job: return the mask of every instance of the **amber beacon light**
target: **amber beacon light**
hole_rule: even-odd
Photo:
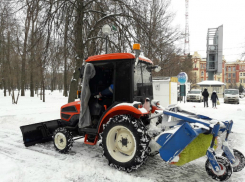
[[[134,44],[133,45],[133,50],[140,50],[140,44],[136,43]]]

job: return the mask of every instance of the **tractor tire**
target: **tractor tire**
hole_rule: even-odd
[[[65,128],[62,127],[57,129],[54,132],[53,137],[53,141],[55,149],[61,153],[65,153],[64,154],[69,152],[70,151],[72,147],[74,142],[73,138],[72,133]]]
[[[214,180],[221,181],[225,181],[229,179],[232,174],[233,171],[232,168],[231,164],[227,158],[219,156],[216,156],[216,159],[221,169],[221,170],[217,172],[217,171],[214,170],[208,158],[205,164],[206,171],[209,176],[211,176]]]
[[[238,172],[242,170],[245,166],[245,158],[243,154],[239,151],[235,149],[233,149],[233,152],[236,160],[234,164],[231,164],[233,169],[233,172]],[[223,151],[222,155],[223,157],[227,157],[225,153]]]
[[[101,145],[103,149],[103,155],[108,159],[108,165],[112,166],[119,170],[130,172],[140,167],[146,160],[148,156],[149,149],[148,148],[150,137],[146,133],[145,127],[141,121],[132,117],[128,115],[117,115],[110,119],[107,124],[104,125],[104,129],[100,136],[102,140]]]

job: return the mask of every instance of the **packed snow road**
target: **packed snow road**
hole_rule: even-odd
[[[78,182],[86,181],[93,182],[105,182],[109,181],[114,182],[126,181],[131,182],[158,181],[156,182],[180,181],[197,182],[213,181],[206,173],[205,168],[206,156],[179,167],[166,164],[159,155],[153,157],[149,157],[146,163],[135,172],[129,173],[118,171],[108,166],[107,161],[102,155],[102,150],[98,145],[94,146],[90,146],[83,143],[83,139],[77,140],[69,154],[61,154],[55,151],[52,142],[37,145],[26,148],[23,143],[21,132],[19,128],[20,126],[59,118],[60,107],[67,102],[67,98],[63,97],[61,92],[56,91],[51,93],[47,90],[46,101],[44,104],[38,97],[30,98],[28,92],[26,92],[27,97],[20,97],[17,105],[12,104],[10,96],[4,97],[2,89],[0,91],[0,177],[0,182],[28,182],[34,181],[39,182],[48,181],[71,182],[69,181]],[[230,145],[245,154],[245,98],[240,100],[240,105],[230,104],[224,104],[221,98],[221,104],[215,109],[211,108],[211,103],[209,100],[209,108],[203,108],[203,103],[197,103],[191,102],[178,104],[185,109],[199,113],[220,120],[228,120],[232,119],[234,121],[233,132],[230,136]],[[237,173],[233,173],[231,177],[228,181],[233,182],[238,182],[245,181],[245,170]],[[217,152],[220,156],[222,151],[218,148]]]

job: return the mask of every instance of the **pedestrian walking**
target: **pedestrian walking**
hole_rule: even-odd
[[[216,108],[217,110],[216,104],[217,100],[219,100],[215,90],[214,90],[211,96],[212,104],[213,104],[213,108]]]
[[[206,104],[206,107],[208,107],[208,100],[209,94],[206,88],[205,88],[202,94],[204,102],[204,108]]]

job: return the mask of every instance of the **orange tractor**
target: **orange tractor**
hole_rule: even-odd
[[[129,171],[135,169],[143,163],[146,158],[150,150],[148,146],[150,139],[146,131],[146,126],[150,123],[149,116],[161,107],[157,101],[153,101],[153,94],[151,70],[158,66],[153,66],[152,61],[144,57],[139,56],[139,44],[135,44],[136,55],[129,53],[117,53],[93,56],[89,57],[86,61],[86,65],[80,69],[82,81],[81,100],[69,103],[61,107],[61,119],[34,124],[21,127],[25,146],[30,146],[39,143],[53,140],[55,148],[62,153],[67,153],[72,147],[74,140],[84,137],[84,143],[90,145],[95,145],[99,139],[102,140],[101,144],[104,150],[104,155],[108,160],[111,165]],[[114,87],[111,94],[100,95],[101,91],[107,89],[111,84]]]
[[[177,165],[179,166],[206,155],[207,159],[205,166],[208,175],[214,179],[219,181],[223,181],[229,179],[232,173],[241,171],[245,165],[244,155],[236,149],[231,150],[228,144],[228,139],[233,125],[233,121],[219,121],[203,115],[199,115],[184,110],[177,106],[170,106],[164,109],[160,106],[158,101],[153,100],[152,78],[151,73],[153,69],[159,70],[158,66],[153,66],[152,61],[144,57],[139,56],[139,44],[134,45],[137,54],[125,53],[118,53],[92,56],[87,59],[85,65],[80,70],[82,80],[82,87],[80,100],[61,106],[61,119],[54,120],[20,127],[22,132],[25,146],[29,146],[39,143],[53,140],[54,146],[60,153],[66,153],[70,151],[74,141],[84,137],[84,144],[95,145],[100,140],[100,144],[103,149],[103,155],[107,158],[109,165],[121,170],[129,172],[136,169],[142,165],[149,155],[160,154],[161,158],[168,163]],[[217,146],[216,138],[225,132],[226,134],[222,147],[223,152],[222,156],[217,156],[215,150]],[[161,128],[157,131],[151,130],[152,124],[156,128]],[[151,119],[158,118],[157,122]]]

